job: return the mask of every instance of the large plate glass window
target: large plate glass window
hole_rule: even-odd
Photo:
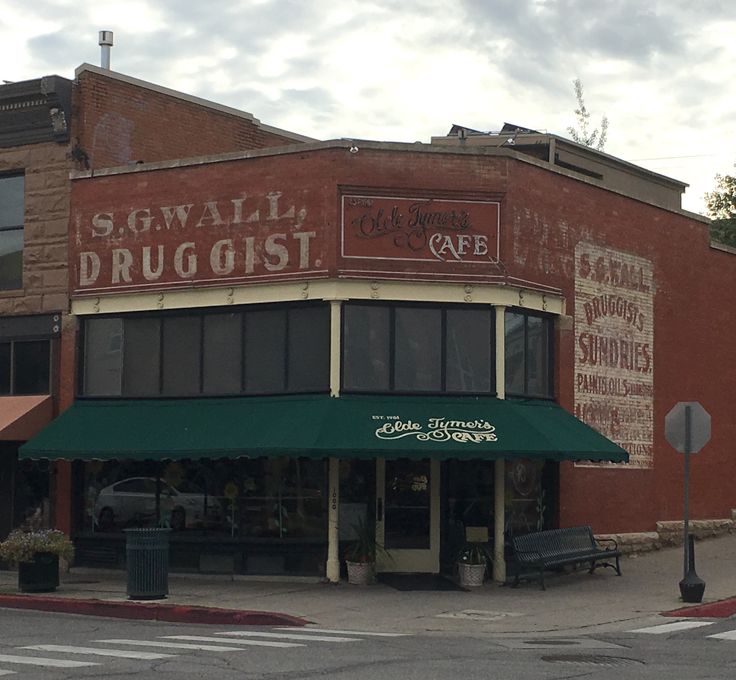
[[[342,389],[347,392],[365,392],[487,394],[495,394],[494,327],[493,308],[485,306],[397,305],[350,303],[343,308]]]
[[[551,398],[553,394],[552,368],[553,364],[552,327],[552,318],[525,312],[507,310],[505,316],[505,387],[507,395],[546,398]]]
[[[244,308],[226,313],[199,310],[177,313],[90,318],[86,320],[81,392],[86,396],[126,396],[133,397],[300,393],[328,391],[329,387],[330,318],[328,305],[275,305]]]
[[[22,272],[24,236],[24,175],[14,175],[10,176],[0,176],[0,290],[22,289]]]

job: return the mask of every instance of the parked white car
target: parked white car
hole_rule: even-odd
[[[98,527],[103,531],[110,531],[116,526],[140,523],[149,523],[156,520],[156,479],[147,477],[131,477],[117,482],[101,489],[95,502],[94,511]],[[189,527],[195,527],[222,522],[222,513],[218,499],[200,493],[182,492],[160,479],[160,509],[163,516],[169,515],[169,522],[172,529],[179,530]]]

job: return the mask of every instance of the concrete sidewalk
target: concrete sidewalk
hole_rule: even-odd
[[[658,620],[661,613],[685,606],[680,600],[678,583],[682,577],[683,558],[681,546],[623,558],[621,578],[612,569],[600,568],[591,576],[585,571],[548,576],[546,592],[532,581],[515,589],[490,583],[473,591],[400,591],[383,584],[360,587],[343,582],[336,585],[305,578],[290,579],[170,574],[167,599],[145,602],[126,600],[126,572],[75,568],[62,576],[60,588],[53,594],[18,594],[16,572],[0,572],[0,607],[14,606],[18,599],[34,608],[54,610],[52,603],[63,600],[69,612],[90,613],[82,604],[93,600],[104,615],[106,604],[125,609],[127,618],[156,618],[204,623],[222,623],[202,616],[204,611],[229,613],[229,623],[268,625],[303,625],[308,622],[324,628],[418,633],[426,631],[469,632],[504,634],[576,634],[627,629]],[[736,534],[701,541],[696,544],[696,564],[699,576],[706,581],[704,603],[736,596]],[[179,618],[167,618],[162,614],[173,609],[179,612]],[[162,612],[161,616],[152,615],[152,609]]]

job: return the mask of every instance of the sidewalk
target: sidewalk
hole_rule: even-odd
[[[164,600],[143,602],[126,600],[126,572],[75,568],[61,577],[61,586],[52,594],[19,594],[16,572],[0,572],[0,608],[32,603],[33,608],[58,611],[59,601],[71,612],[110,615],[113,608],[122,609],[127,618],[154,618],[186,622],[252,625],[303,625],[311,623],[323,628],[416,633],[428,631],[495,633],[579,634],[627,629],[658,620],[660,614],[686,606],[680,600],[678,583],[682,577],[682,547],[622,558],[622,577],[603,567],[590,576],[585,570],[572,574],[550,575],[545,592],[533,581],[514,589],[489,583],[474,591],[400,591],[381,583],[367,587],[322,583],[319,579],[175,574],[169,576],[169,596]],[[699,576],[706,582],[704,604],[736,596],[736,534],[696,542],[696,565]]]

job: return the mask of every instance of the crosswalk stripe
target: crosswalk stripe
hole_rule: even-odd
[[[277,638],[326,642],[350,642],[361,641],[357,638],[337,636],[323,636],[299,634],[275,633],[252,631],[233,631],[229,632],[217,632],[216,635],[229,636],[254,637]]]
[[[683,620],[685,621],[680,621],[632,630],[627,632],[635,633],[662,634],[712,625],[715,622],[709,621],[703,621]]]
[[[0,663],[5,663],[42,666],[61,668],[71,668],[100,665],[98,663],[90,662],[66,660],[38,657],[31,657],[14,655],[0,654]]]
[[[732,631],[727,631],[707,636],[707,637],[712,638],[722,639],[729,640],[736,640],[736,630],[730,630]]]
[[[234,639],[228,639],[204,636],[182,635],[173,635],[171,636],[162,636],[162,639],[189,640],[192,641],[211,642],[265,647],[286,648],[302,647],[306,645],[299,643],[280,642],[260,640]]]
[[[134,651],[100,649],[92,647],[86,647],[70,646],[49,644],[47,645],[34,645],[21,647],[21,649],[78,654],[85,654],[124,658],[148,660],[168,658],[172,658],[176,655],[161,653]]]
[[[208,645],[185,643],[166,642],[125,639],[109,639],[105,640],[96,640],[92,642],[105,644],[105,643],[126,645],[161,648],[197,650],[204,651],[243,651],[239,649],[222,645]]]
[[[375,637],[399,637],[406,636],[409,634],[403,633],[373,632],[346,630],[337,630],[314,628],[308,627],[301,630],[311,633],[322,633],[344,635],[377,636]],[[285,627],[275,627],[274,630],[293,630],[293,628]]]
[[[4,670],[0,669],[0,676],[8,675],[17,673],[15,672],[17,671],[8,670]]]

